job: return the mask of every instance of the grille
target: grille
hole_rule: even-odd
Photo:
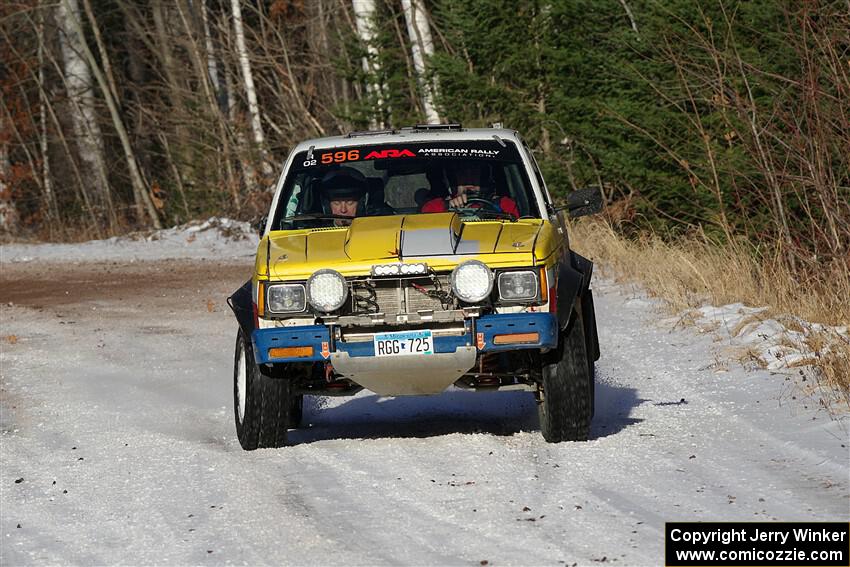
[[[436,282],[431,277],[396,279],[377,279],[351,282],[351,309],[353,313],[379,313],[391,314],[414,313],[425,310],[433,310],[438,311],[448,308],[440,298],[428,294],[443,291],[443,297],[448,298],[450,291],[450,278],[448,274],[436,276]]]

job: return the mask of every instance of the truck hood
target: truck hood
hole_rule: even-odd
[[[520,254],[533,255],[536,239],[543,223],[540,219],[524,220],[515,222],[487,221],[462,222],[456,213],[439,213],[355,218],[349,227],[273,232],[260,245],[259,255],[264,254],[272,278],[305,277],[322,268],[332,268],[346,274],[368,273],[372,263],[423,260],[427,258],[439,258],[446,262],[458,263],[467,257],[500,254]],[[258,256],[258,268],[263,263]]]

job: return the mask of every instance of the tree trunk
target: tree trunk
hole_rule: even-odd
[[[70,104],[72,122],[79,155],[90,189],[85,192],[89,194],[95,213],[99,219],[106,219],[110,228],[114,230],[116,222],[106,171],[102,133],[96,115],[91,70],[83,54],[87,47],[79,25],[80,11],[77,0],[63,0],[57,4],[57,21],[60,28],[59,40],[63,58],[64,78]]]
[[[546,126],[546,122],[548,121],[546,103],[546,75],[542,58],[541,35],[545,33],[549,24],[549,19],[546,6],[538,10],[534,20],[533,41],[534,49],[535,69],[538,79],[536,87],[537,103],[541,132],[540,142],[542,151],[547,158],[551,155],[551,144],[549,132]]]
[[[46,107],[48,103],[44,86],[45,79],[44,70],[44,10],[41,0],[39,0],[38,17],[36,25],[37,37],[37,55],[39,94],[39,147],[41,155],[41,164],[42,184],[44,196],[44,204],[43,208],[46,212],[46,219],[52,233],[59,217],[52,182],[49,157],[49,146],[47,132],[47,124]]]
[[[169,36],[166,21],[166,15],[164,12],[165,8],[161,0],[154,0],[152,7],[152,12],[156,34],[156,42],[162,64],[162,68],[168,84],[169,92],[169,98],[173,109],[178,112],[183,112],[182,98],[181,94],[185,87],[177,77],[178,71],[176,67],[172,53],[173,39]]]
[[[271,169],[266,161],[265,148],[265,137],[263,132],[259,108],[253,76],[245,41],[240,0],[231,0],[231,5],[236,46],[242,73],[244,86],[248,103],[248,108],[251,119],[251,126],[254,142],[261,154],[264,172],[271,173]]]
[[[410,100],[418,105],[419,96],[417,92],[417,76],[410,53],[408,51],[404,35],[396,17],[391,18],[396,38],[401,52],[403,54],[407,79],[405,83],[410,92]],[[392,109],[388,103],[386,110],[388,116],[392,117]]]
[[[328,32],[330,24],[330,19],[324,5],[326,0],[319,0],[315,3],[316,9],[317,22],[311,25],[318,37],[318,41],[319,49],[317,50],[322,60],[327,60],[331,58],[331,54],[330,43],[328,37]],[[336,73],[324,73],[328,90],[328,95],[333,107],[339,107],[340,103],[339,88],[338,78]],[[342,125],[340,123],[340,131],[343,131]],[[313,33],[311,30],[307,33]]]
[[[366,54],[361,60],[364,73],[366,77],[366,87],[369,97],[375,101],[377,106],[376,111],[370,115],[370,128],[383,128],[384,105],[382,89],[379,79],[378,52],[374,42],[375,8],[375,0],[352,0],[357,33],[366,50]]]
[[[256,184],[256,171],[247,156],[248,152],[246,149],[247,141],[242,130],[237,124],[237,113],[235,97],[231,96],[228,100],[227,117],[234,133],[236,149],[236,153],[240,161],[243,180],[244,185],[249,188]],[[226,88],[231,94],[235,92],[235,72],[229,64],[227,60],[223,60],[223,69]],[[234,177],[231,187],[232,198],[237,211],[241,208],[241,203],[238,191],[238,186]],[[228,45],[229,43],[229,30],[228,33]]]
[[[207,60],[207,65],[209,76],[214,88],[217,101],[221,110],[224,111],[227,107],[226,99],[227,93],[224,89],[219,77],[217,61],[215,57],[215,52],[209,25],[209,15],[207,9],[206,0],[200,0],[199,8],[201,12],[201,16]]]
[[[269,26],[273,28],[278,39],[279,53],[284,67],[278,75],[280,77],[285,77],[291,85],[288,89],[298,108],[297,108],[319,136],[325,136],[325,130],[307,106],[301,92],[304,87],[304,80],[298,81],[292,68],[287,45],[286,39],[277,27]],[[267,16],[258,11],[257,14],[262,23]],[[285,87],[278,90],[282,93],[285,89]],[[270,56],[275,58],[275,55]]]
[[[632,28],[636,35],[638,35],[638,39],[640,39],[640,36],[637,24],[633,14],[630,8],[625,0],[620,0],[620,3],[627,15],[630,22]]]
[[[45,109],[50,117],[52,125],[61,145],[68,163],[72,170],[77,183],[73,185],[76,190],[77,197],[91,222],[91,234],[98,238],[103,236],[103,224],[93,206],[88,184],[83,181],[83,172],[78,164],[55,109],[54,104],[49,96],[45,83],[39,83],[40,94],[45,103]],[[42,52],[54,69],[59,78],[63,81],[63,87],[68,91],[68,85],[58,62],[49,49]],[[72,113],[76,106],[72,100],[71,102]],[[57,220],[60,217],[57,212]]]
[[[0,234],[17,234],[19,227],[19,216],[12,197],[11,188],[9,181],[11,173],[11,166],[9,152],[9,141],[8,136],[11,129],[6,123],[7,119],[5,115],[0,118],[0,154]]]
[[[192,121],[188,108],[192,105],[186,101],[187,86],[179,64],[175,59],[173,52],[174,38],[169,32],[167,17],[166,6],[161,0],[155,0],[151,6],[156,36],[156,44],[163,71],[166,79],[168,97],[172,110],[169,122],[174,124],[176,139],[174,154],[182,182],[192,186],[196,185],[198,176],[195,168],[192,144],[193,137],[189,125]]]
[[[210,110],[210,115],[216,125],[218,138],[222,146],[221,152],[226,174],[226,182],[231,191],[234,207],[238,210],[241,205],[238,199],[237,187],[231,163],[231,155],[230,140],[224,115],[221,107],[222,101],[226,104],[230,99],[226,96],[227,90],[221,83],[218,77],[218,67],[212,49],[212,43],[208,28],[205,1],[201,6],[205,40],[207,64],[205,66],[202,49],[196,40],[192,28],[181,4],[182,0],[178,0],[175,4],[178,11],[188,39],[188,50]],[[191,5],[186,5],[186,11],[191,10]],[[207,75],[215,71],[215,76]],[[210,87],[211,83],[215,93]]]
[[[117,101],[113,95],[114,81],[108,81],[97,64],[93,54],[84,40],[81,44],[84,54],[103,94],[111,115],[112,121],[121,142],[130,175],[134,198],[139,220],[147,213],[154,227],[158,229],[162,227],[155,208],[146,188],[117,105]],[[108,55],[103,44],[88,0],[83,0],[90,23],[95,31],[95,36],[104,66],[108,69]],[[72,18],[78,33],[82,36],[82,28],[80,19]],[[67,5],[77,0],[61,0]]]
[[[434,50],[427,14],[421,0],[402,0],[402,6],[408,30],[415,70],[420,87],[423,109],[427,123],[440,123],[440,118],[433,103],[435,89],[426,76],[426,58],[433,56]]]

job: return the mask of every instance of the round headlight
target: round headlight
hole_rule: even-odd
[[[315,272],[307,281],[307,298],[310,304],[318,310],[324,312],[328,313],[340,308],[346,301],[348,294],[348,288],[342,275],[334,270],[327,269],[323,269]]]
[[[475,260],[469,260],[456,267],[452,273],[451,280],[452,288],[455,295],[463,301],[469,303],[479,302],[486,298],[492,291],[493,279],[492,271],[482,262]]]

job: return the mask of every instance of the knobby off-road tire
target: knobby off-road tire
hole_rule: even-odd
[[[593,299],[592,290],[588,290],[582,297],[581,306],[586,352],[590,377],[590,389],[591,419],[595,413],[595,361],[599,355],[599,351],[597,329],[595,319],[595,308]]]
[[[296,429],[302,426],[303,416],[304,395],[292,395],[290,398],[289,429]]]
[[[587,441],[592,413],[593,377],[590,371],[584,335],[584,328],[580,310],[575,313],[567,330],[561,334],[558,348],[545,359],[542,370],[542,400],[537,404],[542,435],[547,442],[555,443],[565,441]]]
[[[236,342],[234,372],[234,411],[237,434],[240,444],[244,450],[253,450],[259,448],[275,448],[285,445],[292,407],[291,382],[286,379],[276,379],[263,375],[255,361],[251,340],[240,329]]]

